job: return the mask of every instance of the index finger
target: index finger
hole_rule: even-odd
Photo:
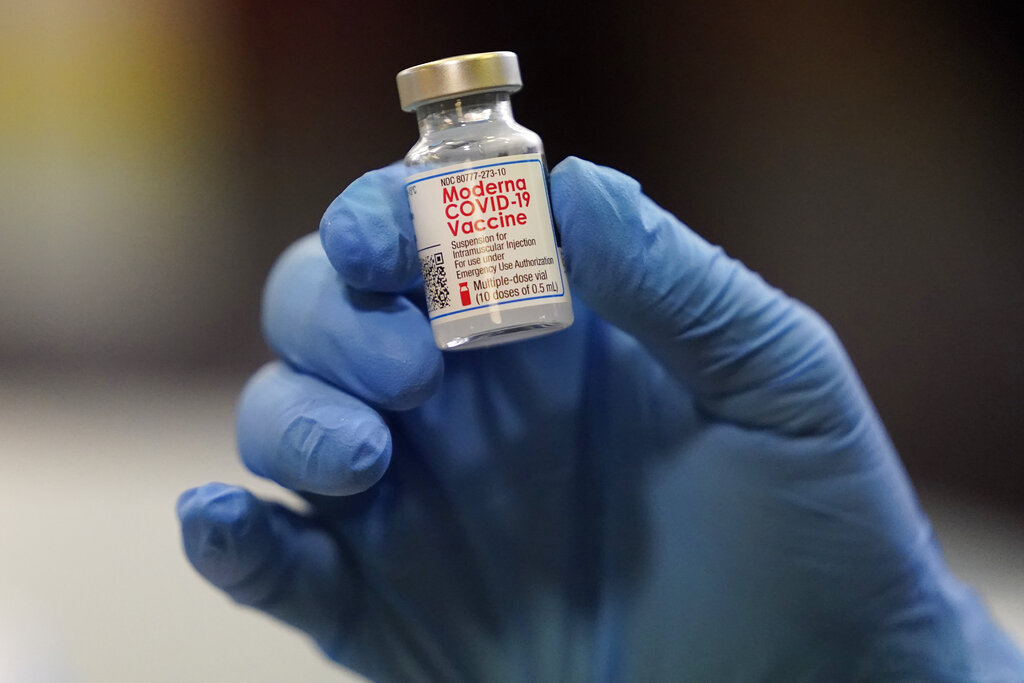
[[[420,274],[411,215],[404,187],[406,172],[401,162],[368,172],[350,184],[329,206],[320,223],[320,238],[328,258],[346,284],[361,290],[384,292],[401,292],[413,285]]]

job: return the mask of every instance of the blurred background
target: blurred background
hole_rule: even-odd
[[[373,3],[165,0],[7,0],[0,5],[0,681],[38,680],[16,673],[32,669],[54,681],[341,680],[298,635],[230,606],[189,571],[180,551],[172,504],[180,489],[218,477],[282,495],[246,475],[233,458],[231,409],[245,375],[269,357],[257,330],[260,283],[278,252],[315,228],[327,203],[362,172],[400,158],[416,139],[415,119],[398,108],[393,75],[406,66],[466,52],[509,49],[519,53],[526,87],[514,100],[518,120],[543,135],[551,164],[570,153],[619,168],[640,179],[649,195],[770,281],[819,310],[837,328],[923,496],[953,564],[978,587],[1020,641],[1024,633],[1024,237],[1024,5],[1018,2],[740,2],[697,3],[541,2],[463,6],[383,0]]]

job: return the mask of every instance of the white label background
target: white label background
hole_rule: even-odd
[[[532,154],[502,157],[448,166],[409,176],[406,186],[421,259],[439,257],[444,267],[449,305],[429,311],[430,320],[476,313],[493,306],[516,308],[532,305],[538,300],[560,299],[566,295],[561,259],[555,244],[542,157]],[[522,224],[491,228],[485,227],[489,218],[496,227],[503,221],[507,223],[511,217],[526,217]],[[468,219],[484,229],[468,234],[462,232],[462,224]],[[523,190],[514,187],[519,180],[529,194],[529,205],[523,206]],[[552,259],[550,264],[527,265],[523,262],[536,259]],[[468,290],[470,304],[464,305],[459,284],[466,284],[462,291]],[[488,184],[496,185],[496,192],[486,193]],[[460,228],[453,236],[451,226],[454,221]],[[462,215],[460,208],[467,201],[465,208],[470,215]],[[535,244],[523,245],[521,240],[535,240]],[[453,199],[453,190],[460,198]]]

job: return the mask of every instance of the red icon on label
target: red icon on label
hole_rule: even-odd
[[[470,305],[471,301],[470,294],[468,286],[468,282],[459,282],[459,290],[461,298],[461,302],[462,306],[466,306]]]

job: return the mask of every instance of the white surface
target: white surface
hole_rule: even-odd
[[[39,666],[40,683],[247,682],[301,681],[305,683],[357,681],[327,661],[299,634],[249,610],[238,608],[199,578],[188,565],[181,550],[173,504],[181,490],[213,479],[239,483],[280,496],[274,487],[246,474],[233,453],[232,410],[238,383],[184,385],[146,378],[107,380],[36,380],[0,380],[0,683],[35,683],[17,672]],[[1024,536],[1017,518],[934,494],[926,499],[951,564],[986,596],[995,613],[1019,642],[1024,640],[1024,578],[1016,571],[1024,565]]]
[[[250,610],[240,608],[202,581],[184,559],[174,508],[179,492],[212,479],[240,483],[269,493],[275,488],[246,474],[235,457],[232,429],[234,395],[238,387],[180,386],[152,380],[130,380],[101,385],[92,382],[0,383],[0,616],[0,634],[23,631],[20,619],[31,617],[36,633],[49,626],[51,646],[65,651],[72,677],[42,679],[91,683],[197,683],[302,681],[307,683],[359,681],[323,658],[302,635]],[[40,638],[33,638],[20,656],[42,661]],[[24,683],[33,679],[0,677],[1,683]]]

